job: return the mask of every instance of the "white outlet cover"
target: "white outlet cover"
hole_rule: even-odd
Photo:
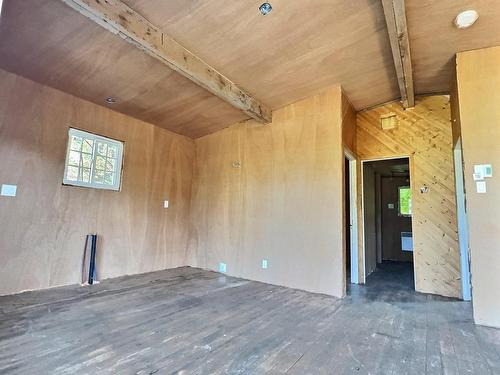
[[[267,259],[263,259],[262,262],[262,269],[268,269],[268,261]]]
[[[15,197],[17,193],[17,185],[14,185],[2,184],[1,188],[1,192],[0,195],[2,196]]]
[[[224,273],[226,273],[227,269],[227,267],[225,263],[219,263],[219,272]]]
[[[169,202],[170,201],[166,200],[164,202],[164,208],[168,208],[169,206]]]
[[[476,183],[477,193],[481,193],[483,194],[487,192],[486,183],[486,181],[477,181]]]

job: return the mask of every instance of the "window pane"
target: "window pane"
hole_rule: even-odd
[[[100,155],[106,156],[107,152],[107,144],[99,142],[97,144],[97,153]]]
[[[107,154],[108,158],[117,158],[117,147],[113,145],[108,145],[108,150]]]
[[[102,189],[119,190],[121,175],[121,166],[123,155],[123,144],[124,143],[75,129],[70,128],[69,132],[65,171],[63,182],[72,185],[88,187],[94,187]]]
[[[80,166],[80,153],[75,151],[70,151],[68,162],[69,165],[76,166]]]
[[[411,189],[408,187],[400,187],[399,190],[399,199],[400,215],[409,216],[412,214],[411,205]]]
[[[70,149],[80,151],[82,147],[82,138],[76,136],[72,136],[71,139]]]
[[[77,167],[68,166],[67,171],[67,179],[73,181],[77,181],[78,177],[78,172],[79,168]]]
[[[90,168],[91,167],[92,159],[92,155],[86,154],[82,154],[82,166],[86,168]]]
[[[89,139],[84,139],[83,142],[82,151],[86,153],[92,154],[93,153],[93,149],[94,141]]]
[[[95,173],[93,182],[100,184],[104,183],[104,171],[96,170]]]
[[[112,172],[115,171],[116,161],[115,159],[107,159],[106,164],[106,171]]]
[[[95,165],[96,169],[101,170],[105,170],[106,165],[106,161],[105,157],[100,156],[96,156],[95,162],[96,161]]]
[[[109,185],[113,185],[114,183],[114,177],[112,172],[105,172],[104,181],[105,184]]]
[[[85,182],[89,183],[90,181],[90,172],[91,170],[87,168],[83,168],[81,172],[81,177],[83,182]]]

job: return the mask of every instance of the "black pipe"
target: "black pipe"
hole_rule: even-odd
[[[98,235],[95,234],[91,235],[91,250],[90,259],[89,274],[88,281],[89,285],[92,285],[94,280],[95,267],[95,263],[96,247],[97,236]]]

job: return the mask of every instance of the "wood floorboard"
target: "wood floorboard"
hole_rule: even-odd
[[[366,286],[351,286],[347,297],[342,299],[236,278],[188,267],[107,280],[92,286],[71,286],[0,297],[0,374],[293,374],[297,375],[312,374],[500,374],[500,330],[473,325],[471,303],[417,293],[413,289],[412,271],[407,264],[383,264],[368,278]]]

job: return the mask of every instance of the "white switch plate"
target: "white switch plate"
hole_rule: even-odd
[[[1,192],[0,195],[2,196],[15,197],[17,192],[17,185],[14,185],[2,184],[1,188]]]
[[[475,165],[474,168],[474,179],[475,181],[482,180],[485,178],[489,178],[493,177],[492,165],[490,164],[483,164],[481,165]]]
[[[169,206],[169,202],[170,201],[166,200],[164,202],[164,208],[168,208]]]
[[[476,183],[477,193],[485,193],[487,192],[486,185],[486,181],[477,181]]]
[[[474,168],[474,172],[473,177],[475,181],[480,181],[484,180],[484,169],[482,165],[475,165]]]
[[[473,176],[474,181],[480,181],[484,180],[484,175],[481,173],[474,173]]]
[[[268,269],[268,261],[267,259],[263,259],[262,262],[262,269]]]
[[[220,264],[219,262],[219,272],[224,273],[226,273],[227,269],[227,268],[226,264],[221,262]]]

